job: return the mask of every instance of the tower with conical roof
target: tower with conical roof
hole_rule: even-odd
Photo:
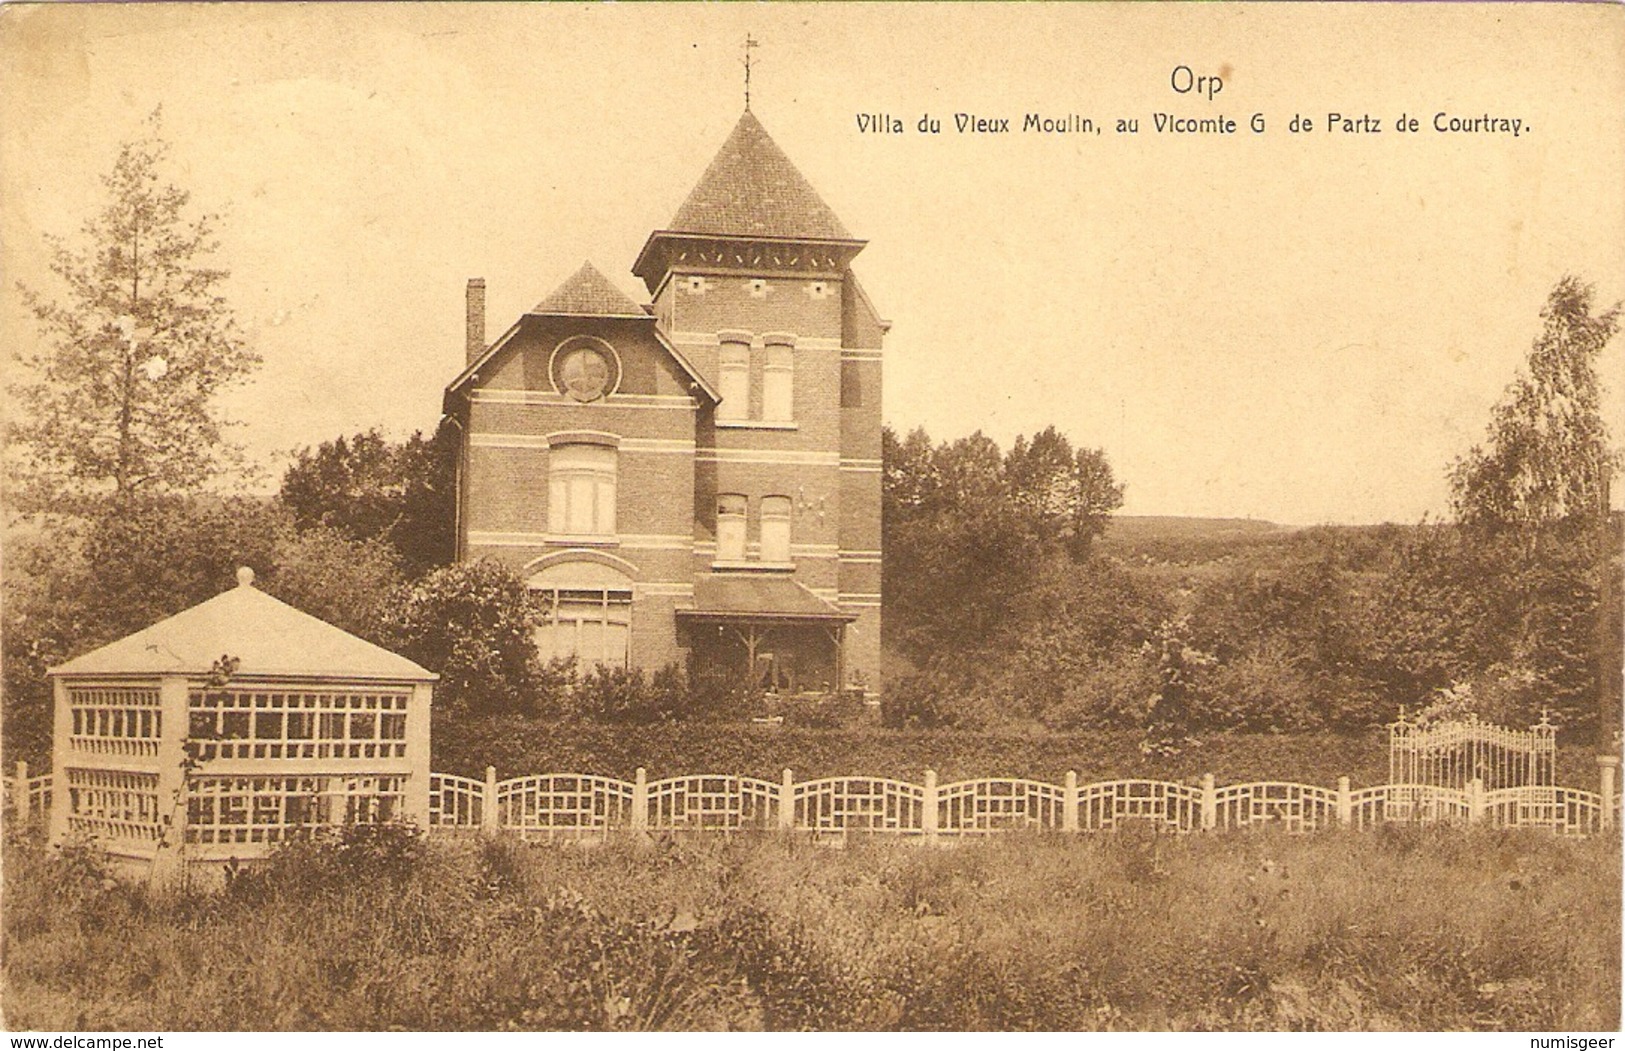
[[[648,667],[686,660],[692,670],[722,670],[783,694],[879,685],[881,342],[886,329],[850,270],[864,242],[854,237],[748,109],[668,225],[650,235],[632,268],[652,300],[639,306],[589,262],[488,346],[484,338],[484,281],[470,282],[467,367],[447,390],[446,410],[464,429],[458,528],[460,558],[500,557],[524,575],[550,610],[537,639],[543,655]]]

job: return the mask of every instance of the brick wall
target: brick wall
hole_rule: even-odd
[[[860,617],[848,631],[847,662],[873,689],[879,686],[880,498],[881,326],[851,281],[835,276],[714,270],[678,273],[660,290],[655,312],[679,352],[715,387],[720,332],[749,339],[751,416],[759,419],[768,340],[793,336],[793,426],[719,426],[709,407],[691,397],[692,381],[655,337],[652,321],[529,317],[474,383],[467,414],[462,526],[465,558],[495,557],[525,574],[538,560],[571,547],[568,538],[548,538],[548,435],[574,430],[597,431],[617,439],[617,541],[593,547],[630,563],[634,578],[633,661],[652,668],[684,657],[673,611],[691,604],[693,575],[712,570],[718,493],[739,493],[747,497],[747,559],[759,557],[762,497],[778,494],[792,499],[791,541],[795,580]],[[579,404],[556,392],[549,369],[557,346],[577,335],[592,335],[612,345],[620,361],[619,389],[600,403]]]

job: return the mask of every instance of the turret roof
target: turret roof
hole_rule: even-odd
[[[747,110],[668,226],[670,232],[708,235],[828,240],[851,240],[851,234],[769,135],[754,114]]]

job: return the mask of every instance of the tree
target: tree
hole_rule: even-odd
[[[454,555],[454,523],[456,444],[454,432],[445,423],[431,439],[417,432],[402,443],[391,443],[376,429],[322,443],[315,449],[301,448],[284,476],[280,496],[300,530],[325,526],[358,541],[383,543],[395,549],[407,574],[417,576],[451,560]]]
[[[1101,450],[1074,450],[1067,439],[1051,426],[1031,439],[1018,438],[1008,455],[982,432],[935,446],[919,428],[900,443],[889,429],[883,433],[883,531],[887,558],[883,588],[889,613],[888,632],[905,654],[916,660],[957,659],[978,654],[997,644],[1002,631],[1018,620],[1026,596],[1057,559],[1081,564],[1112,510],[1121,504],[1122,493]]]
[[[1618,465],[1601,411],[1596,359],[1620,328],[1620,304],[1593,314],[1594,287],[1569,274],[1555,285],[1542,311],[1543,329],[1532,345],[1525,367],[1494,408],[1485,447],[1475,447],[1453,465],[1450,476],[1457,519],[1475,539],[1502,537],[1504,583],[1494,607],[1510,626],[1503,655],[1510,672],[1501,679],[1532,684],[1570,714],[1569,727],[1605,727],[1617,723],[1619,648],[1617,570],[1609,509],[1610,480]],[[1590,669],[1578,640],[1592,634]],[[1593,631],[1580,630],[1589,619]]]
[[[247,565],[273,578],[278,534],[289,530],[261,500],[136,493],[119,501],[118,514],[103,506],[93,516],[43,524],[37,521],[16,524],[7,537],[3,611],[4,741],[7,756],[39,761],[49,754],[51,697],[45,669],[146,627],[233,587],[236,568]]]
[[[923,428],[917,428],[900,442],[889,426],[882,429],[882,453],[883,473],[882,506],[883,522],[894,524],[906,521],[922,513],[928,500],[938,487],[934,472],[933,447],[929,436]]]
[[[1598,725],[1598,694],[1608,686],[1597,676],[1595,635],[1589,629],[1601,614],[1598,574],[1619,573],[1619,532],[1600,543],[1592,531],[1529,530],[1478,535],[1453,525],[1428,525],[1419,529],[1400,549],[1394,566],[1384,576],[1372,607],[1370,669],[1395,705],[1421,706],[1441,690],[1469,687],[1481,715],[1513,724],[1533,722],[1545,708],[1565,731],[1584,736]],[[1611,662],[1618,662],[1619,622],[1617,608],[1608,617],[1611,637],[1603,643]]]
[[[1080,448],[1075,452],[1070,483],[1070,518],[1069,551],[1076,559],[1087,552],[1088,544],[1104,533],[1111,514],[1121,508],[1124,502],[1125,484],[1116,481],[1103,448],[1088,449]]]
[[[187,219],[190,192],[165,182],[160,171],[167,152],[155,111],[142,137],[123,143],[111,171],[102,177],[108,203],[82,227],[86,244],[74,247],[52,237],[53,270],[66,286],[67,299],[60,303],[33,289],[19,286],[48,346],[20,360],[27,379],[11,386],[12,400],[23,416],[10,426],[14,493],[33,506],[52,506],[74,497],[192,490],[240,463],[242,451],[225,437],[228,424],[213,403],[218,392],[243,379],[261,360],[242,340],[219,288],[228,273],[205,262],[218,246],[214,233],[215,215]]]
[[[76,642],[78,651],[123,637],[214,596],[233,585],[237,568],[247,566],[268,577],[276,559],[277,536],[285,527],[263,499],[240,497],[188,497],[137,494],[122,501],[120,513],[99,514],[86,521],[79,603],[84,612],[84,632]]]
[[[1067,438],[1051,426],[1034,435],[1030,444],[1019,435],[1005,459],[1005,469],[1013,500],[1033,517],[1036,526],[1048,542],[1058,542],[1075,560],[1085,558],[1092,542],[1103,533],[1109,515],[1123,505],[1124,486],[1116,482],[1103,449],[1073,449]]]
[[[1564,276],[1553,289],[1541,314],[1546,324],[1530,349],[1524,373],[1512,383],[1494,409],[1485,447],[1474,446],[1450,471],[1455,513],[1464,525],[1491,529],[1550,524],[1581,517],[1596,520],[1606,509],[1607,482],[1616,466],[1601,411],[1595,360],[1620,327],[1620,305],[1592,315],[1594,288],[1572,276]]]
[[[259,585],[269,594],[339,628],[374,642],[379,639],[379,606],[402,582],[398,558],[392,548],[380,542],[355,540],[335,530],[320,527],[299,531],[290,527],[282,530],[276,542],[274,571]]]
[[[888,631],[910,658],[925,660],[970,654],[990,644],[995,630],[1009,618],[1043,553],[1030,513],[1012,500],[1004,476],[1003,458],[996,444],[980,432],[954,442],[941,444],[910,464],[912,471],[891,470],[886,481],[894,493],[885,503],[890,513],[883,516],[884,543],[887,556],[882,586],[890,617]],[[929,439],[908,439],[917,452]]]
[[[400,587],[384,603],[380,612],[381,643],[441,675],[436,701],[476,715],[506,710],[535,711],[543,677],[533,636],[542,614],[524,582],[498,561],[486,559],[471,563],[460,563],[434,570],[414,584]]]

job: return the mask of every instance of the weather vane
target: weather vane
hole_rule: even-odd
[[[750,82],[752,65],[751,50],[761,45],[748,33],[744,45],[744,56],[743,63],[745,71],[745,110],[750,111]]]

